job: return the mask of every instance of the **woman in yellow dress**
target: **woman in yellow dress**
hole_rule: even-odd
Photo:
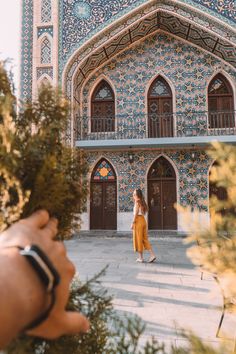
[[[148,207],[142,193],[141,189],[137,189],[133,191],[134,207],[134,215],[133,222],[131,228],[133,231],[133,241],[134,251],[139,253],[139,256],[136,261],[142,263],[144,262],[143,255],[143,250],[148,250],[150,253],[150,257],[148,261],[150,263],[154,262],[157,259],[153,251],[150,243],[148,239],[147,226],[146,220],[144,216],[148,210]]]

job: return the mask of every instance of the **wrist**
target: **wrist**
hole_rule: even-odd
[[[19,250],[16,248],[8,248],[1,250],[0,265],[0,276],[1,282],[5,284],[4,289],[4,294],[1,305],[4,310],[1,315],[5,321],[1,323],[6,323],[5,337],[8,338],[8,333],[12,333],[13,337],[19,333],[29,323],[36,318],[39,314],[43,312],[47,306],[48,300],[48,296],[46,293],[44,286],[33,269],[24,257],[19,254]],[[4,269],[8,270],[5,275]]]

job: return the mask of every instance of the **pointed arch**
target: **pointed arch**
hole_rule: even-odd
[[[152,164],[149,169],[147,178],[148,192],[149,218],[149,229],[173,230],[177,230],[177,213],[174,206],[177,201],[176,175],[175,170],[172,164],[163,156],[159,156]]]
[[[49,36],[44,36],[41,41],[40,52],[40,63],[43,64],[51,64],[52,60],[52,45],[51,40],[47,37]]]
[[[105,158],[101,158],[96,164],[91,175],[91,180],[96,181],[104,181],[109,180],[116,181],[116,173],[111,163]]]
[[[115,171],[113,167],[106,158],[101,158],[96,164],[92,172],[90,182],[90,229],[108,229],[112,230],[117,229],[117,179]]]
[[[94,89],[91,98],[91,132],[111,132],[115,130],[115,95],[113,90],[110,84],[103,78],[97,85]]]
[[[226,76],[221,73],[217,73],[210,82],[208,86],[208,100],[209,122],[209,129],[231,128],[235,127],[234,99],[234,94],[233,89],[229,81]]]
[[[51,22],[52,8],[51,0],[41,0],[41,21],[42,23],[46,23]]]
[[[40,86],[45,85],[45,86],[52,85],[52,82],[51,77],[45,74],[38,80],[38,88],[40,88]]]
[[[173,137],[173,96],[172,91],[170,86],[163,76],[159,75],[153,80],[150,86],[147,93],[148,111],[148,131],[149,137],[153,138],[160,137]]]

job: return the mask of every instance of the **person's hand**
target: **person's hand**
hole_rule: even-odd
[[[134,223],[132,223],[131,226],[131,230],[134,230]]]
[[[68,300],[70,283],[75,273],[74,265],[71,263],[67,257],[65,247],[62,242],[56,241],[54,239],[57,233],[57,220],[49,217],[48,213],[42,210],[33,214],[28,218],[20,221],[12,225],[10,228],[3,232],[0,238],[0,250],[7,247],[18,246],[24,247],[28,245],[35,244],[39,246],[46,254],[60,275],[61,280],[55,291],[56,295],[56,302],[48,318],[40,325],[34,329],[27,332],[27,334],[52,339],[60,336],[64,334],[74,334],[80,332],[86,332],[89,328],[89,322],[84,316],[76,312],[70,312],[65,310]],[[30,265],[27,265],[31,272]],[[37,278],[36,283],[37,285],[38,280]],[[35,279],[37,276],[35,273]]]

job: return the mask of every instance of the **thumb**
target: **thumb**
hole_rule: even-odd
[[[90,328],[90,324],[87,318],[81,314],[77,312],[73,312],[67,311],[63,317],[63,334],[75,334],[81,332],[87,332]]]

